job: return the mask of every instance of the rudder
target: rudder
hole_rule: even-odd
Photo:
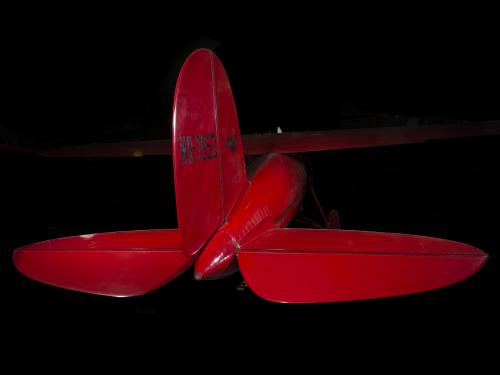
[[[246,182],[246,177],[243,150],[234,100],[228,78],[220,61],[211,50],[201,49],[192,53],[183,65],[177,82],[173,110],[173,152],[174,174],[178,222],[182,237],[185,255],[192,255],[199,251],[209,238],[225,221]]]

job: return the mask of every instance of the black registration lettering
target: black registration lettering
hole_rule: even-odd
[[[180,144],[182,163],[183,165],[187,164],[191,164],[194,162],[193,151],[193,145],[191,136],[182,136],[179,138]]]
[[[203,161],[215,158],[217,157],[217,147],[215,134],[211,133],[206,135],[184,136],[179,137],[182,165],[191,164],[199,161]],[[194,137],[195,142],[192,141]]]

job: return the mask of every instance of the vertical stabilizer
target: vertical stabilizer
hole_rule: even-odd
[[[220,227],[227,217],[246,182],[246,177],[243,150],[234,100],[228,78],[221,63],[212,51],[205,49],[200,49],[191,54],[182,67],[176,86],[173,113],[173,156],[175,187],[178,221],[186,254],[191,255],[199,251],[213,233]]]

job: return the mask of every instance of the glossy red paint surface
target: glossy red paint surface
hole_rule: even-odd
[[[195,274],[197,279],[212,278],[224,273],[235,259],[237,249],[241,244],[257,237],[268,229],[286,226],[294,216],[303,196],[306,180],[306,174],[302,165],[292,158],[278,154],[271,154],[261,158],[250,170],[248,186],[235,206],[227,221],[208,243],[195,265]]]
[[[206,241],[222,224],[224,220],[221,180],[221,175],[217,136],[216,107],[214,96],[213,67],[212,54],[205,50],[199,50],[190,55],[182,67],[176,86],[174,101],[172,129],[174,175],[178,223],[182,238],[185,255],[192,255],[199,251]]]
[[[340,301],[384,297],[424,291],[445,286],[460,281],[478,271],[487,260],[486,254],[471,246],[451,241],[411,235],[333,230],[282,229],[293,219],[304,195],[307,178],[304,168],[297,160],[281,154],[423,142],[432,139],[495,134],[500,134],[500,125],[494,124],[341,130],[322,132],[252,135],[241,139],[235,105],[227,76],[218,58],[209,50],[198,50],[190,55],[181,69],[174,97],[172,145],[167,141],[148,141],[86,146],[45,151],[43,156],[140,156],[172,153],[179,229],[106,233],[71,237],[41,242],[19,248],[14,252],[14,262],[19,271],[32,278],[55,286],[92,293],[115,296],[132,296],[146,293],[166,283],[190,266],[196,258],[195,277],[200,280],[220,277],[232,272],[239,266],[247,283],[256,294],[271,301],[300,303]],[[244,153],[263,156],[245,172]],[[339,227],[338,215],[331,214],[329,218],[322,212],[325,223],[332,227]]]
[[[177,84],[174,102],[173,119],[173,160],[178,222],[183,240],[184,250],[187,255],[192,255],[199,251],[209,238],[224,222],[246,182],[245,167],[237,115],[227,75],[217,57],[210,50],[198,50],[191,54],[183,66]]]
[[[220,61],[214,53],[210,52],[213,60],[214,89],[216,110],[217,136],[219,148],[222,183],[224,216],[226,220],[232,210],[237,199],[247,183],[246,170],[243,149],[236,108],[228,77]]]
[[[487,260],[487,255],[475,247],[457,242],[427,237],[401,234],[334,230],[278,229],[269,231],[243,245],[238,254],[240,269],[250,288],[258,295],[270,301],[296,303],[347,301],[352,300],[378,298],[420,292],[453,284],[470,276],[479,270]]]
[[[188,268],[192,263],[192,258],[186,257],[182,251],[180,234],[178,230],[152,230],[148,231],[139,231],[104,233],[69,237],[35,243],[15,250],[13,259],[18,270],[30,278],[58,287],[90,293],[119,297],[126,297],[144,294],[165,284]]]

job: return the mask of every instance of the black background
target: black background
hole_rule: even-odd
[[[2,52],[0,124],[6,141],[25,147],[43,148],[70,144],[170,137],[170,116],[175,78],[184,57],[196,47],[213,47],[224,64],[232,84],[243,134],[274,131],[278,125],[285,131],[340,129],[348,118],[369,113],[424,119],[500,120],[498,59],[493,55],[493,32],[483,25],[479,29],[457,19],[451,27],[440,27],[444,18],[434,19],[430,30],[428,18],[406,16],[370,17],[339,24],[340,15],[323,18],[304,16],[284,25],[264,29],[258,19],[244,30],[193,29],[187,19],[122,18],[117,16],[47,19],[33,15],[5,27]],[[316,189],[326,209],[337,208],[344,228],[421,234],[466,242],[485,250],[491,257],[484,269],[464,282],[439,290],[410,296],[358,302],[294,306],[269,303],[256,297],[250,290],[236,291],[242,277],[236,275],[224,280],[199,283],[192,279],[192,269],[165,287],[145,296],[126,300],[87,295],[39,284],[17,273],[10,260],[13,248],[39,240],[93,232],[176,227],[171,159],[164,157],[111,160],[40,160],[3,157],[0,166],[2,207],[0,235],[2,297],[0,310],[5,324],[54,321],[52,327],[64,330],[77,322],[106,322],[124,318],[128,324],[153,320],[183,332],[185,325],[201,330],[203,337],[222,335],[237,340],[236,328],[265,325],[267,334],[315,333],[321,336],[360,337],[373,330],[380,339],[388,334],[409,337],[418,334],[437,344],[476,347],[497,334],[499,182],[499,136],[434,142],[416,145],[316,153],[308,155],[313,167]],[[315,210],[306,196],[306,210],[314,217]]]

